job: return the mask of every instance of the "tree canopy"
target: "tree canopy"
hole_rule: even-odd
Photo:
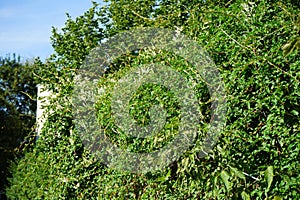
[[[8,168],[10,160],[14,158],[16,154],[21,152],[20,149],[24,147],[25,143],[27,143],[25,137],[29,135],[29,133],[34,131],[32,129],[35,122],[36,102],[36,83],[33,76],[33,66],[29,62],[25,63],[21,62],[19,57],[13,55],[12,57],[0,58],[0,131],[0,154],[1,176],[1,191],[6,183],[6,178],[8,175]]]

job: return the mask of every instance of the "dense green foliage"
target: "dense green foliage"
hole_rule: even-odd
[[[57,94],[51,101],[50,109],[54,111],[50,114],[35,148],[29,152],[12,168],[13,176],[10,180],[11,186],[7,188],[7,195],[12,199],[239,199],[299,199],[300,177],[299,163],[300,135],[299,115],[300,111],[299,71],[300,61],[297,43],[285,54],[283,49],[299,35],[299,26],[297,22],[300,8],[288,1],[273,1],[269,0],[257,1],[166,1],[147,1],[111,0],[107,6],[102,7],[95,5],[82,16],[75,19],[68,18],[64,28],[60,32],[54,28],[52,39],[56,53],[45,63],[39,63],[40,67],[37,72],[41,81]],[[208,156],[201,158],[199,154],[199,144],[187,151],[179,160],[163,170],[144,174],[135,174],[116,170],[107,167],[86,150],[74,128],[71,98],[73,89],[72,80],[91,49],[115,34],[134,27],[160,27],[178,30],[196,41],[207,50],[216,64],[225,83],[228,108],[226,122],[226,128],[222,131],[220,139]],[[130,53],[114,61],[111,68],[100,80],[99,84],[107,88],[106,93],[99,100],[96,106],[99,111],[98,116],[101,126],[107,127],[107,134],[113,142],[136,152],[151,151],[164,145],[174,134],[168,129],[176,129],[178,118],[176,98],[164,88],[153,85],[147,85],[136,93],[131,102],[133,106],[131,113],[142,124],[147,123],[148,105],[156,101],[164,105],[170,114],[168,120],[168,127],[164,128],[166,138],[158,136],[160,142],[133,140],[114,128],[113,121],[110,117],[110,93],[114,84],[113,80],[119,79],[127,70],[142,63],[155,62],[168,64],[182,73],[190,68],[189,64],[170,54],[159,50],[151,51],[146,49],[138,54]],[[200,102],[207,102],[206,89],[199,84],[195,88]],[[210,115],[208,103],[203,105],[204,117],[199,135],[201,131],[205,132],[205,125]],[[160,96],[155,101],[150,94]],[[194,77],[187,72],[188,79]]]
[[[31,132],[35,132],[32,129],[35,122],[36,102],[36,83],[33,77],[33,65],[28,63],[21,63],[20,58],[13,55],[14,57],[0,58],[0,170],[1,168],[0,177],[0,198],[5,197],[1,195],[4,193],[4,186],[7,184],[8,168],[10,162],[16,155],[20,155],[21,151],[29,142],[30,138],[25,138]]]

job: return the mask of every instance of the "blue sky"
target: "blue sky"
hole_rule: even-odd
[[[66,20],[66,13],[69,13],[73,19],[74,18],[82,14],[92,6],[91,0],[0,0],[0,57],[4,57],[10,54],[15,53],[21,56],[22,60],[31,59],[38,56],[43,60],[48,57],[53,51],[50,40],[52,26],[59,28],[62,28]]]

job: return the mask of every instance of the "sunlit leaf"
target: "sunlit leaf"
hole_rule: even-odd
[[[229,174],[225,171],[223,170],[220,174],[222,180],[225,185],[225,186],[228,192],[230,189]]]
[[[236,168],[234,167],[230,167],[233,173],[238,177],[245,180],[245,175],[240,171]]]
[[[273,166],[268,166],[268,167],[265,171],[264,176],[265,174],[265,179],[267,183],[267,187],[266,191],[270,191],[269,190],[273,181],[274,174],[273,173]]]
[[[245,200],[250,200],[250,196],[251,195],[247,194],[244,190],[241,194],[242,199]]]

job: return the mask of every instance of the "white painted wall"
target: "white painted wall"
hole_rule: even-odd
[[[48,104],[49,106],[49,97],[53,94],[50,92],[45,90],[43,85],[39,84],[37,87],[37,111],[36,115],[37,129],[37,136],[39,136],[41,132],[41,130],[45,121],[47,116],[45,116],[45,108]]]

